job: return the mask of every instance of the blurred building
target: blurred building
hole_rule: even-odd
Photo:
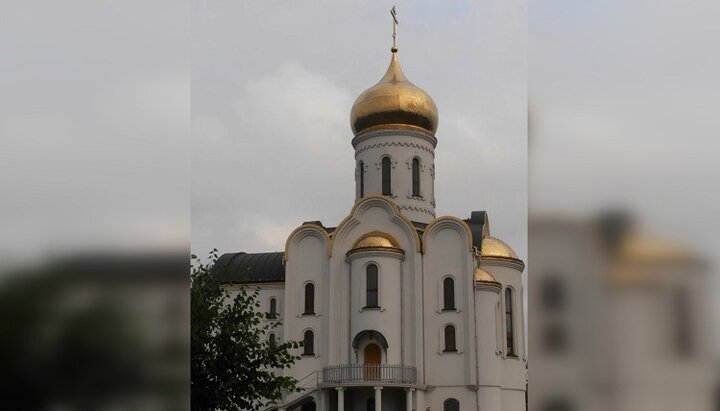
[[[474,210],[469,219],[436,216],[434,187],[437,110],[431,97],[406,79],[398,63],[397,49],[393,48],[389,67],[382,80],[359,96],[352,109],[351,118],[355,156],[355,204],[348,216],[335,227],[326,227],[318,221],[304,223],[289,234],[284,251],[258,254],[236,253],[222,255],[216,264],[226,268],[220,279],[229,288],[259,286],[262,309],[280,316],[283,326],[267,336],[269,340],[304,340],[302,359],[283,373],[299,380],[304,392],[290,394],[276,405],[276,409],[379,411],[386,409],[456,411],[474,409],[493,411],[526,409],[526,367],[522,273],[525,266],[508,244],[491,236],[487,213]]]
[[[530,281],[529,308],[533,319],[529,325],[530,355],[533,359],[529,395],[530,409],[546,411],[597,410],[717,410],[717,355],[708,289],[711,283],[707,265],[699,258],[673,242],[650,237],[639,232],[627,214],[610,213],[596,220],[545,217],[531,219],[529,232],[530,258],[533,265],[533,277]]]
[[[38,267],[23,268],[6,274],[0,287],[0,312],[4,313],[0,326],[0,381],[4,409],[34,409],[38,410],[87,409],[181,410],[188,408],[189,351],[188,325],[190,321],[186,255],[113,254],[67,256],[55,259]]]

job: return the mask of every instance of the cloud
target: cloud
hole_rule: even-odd
[[[321,160],[326,172],[335,173],[343,171],[348,163],[347,159],[336,156],[322,156],[327,153],[349,152],[348,130],[349,126],[348,109],[353,101],[350,92],[337,85],[322,75],[308,71],[297,63],[291,62],[282,65],[270,75],[245,82],[244,92],[235,103],[234,108],[238,129],[246,133],[241,139],[244,146],[268,153],[271,157],[273,151],[286,150],[297,153],[293,166],[301,167],[301,163],[307,164],[307,160]]]
[[[0,242],[0,249],[7,253],[37,255],[50,250],[60,253],[76,250],[123,248],[150,249],[182,246],[189,236],[187,228],[187,149],[181,140],[190,134],[176,118],[189,111],[188,77],[177,71],[123,76],[102,88],[68,96],[66,104],[49,110],[35,107],[16,108],[18,112],[0,115],[0,132],[4,137],[1,150],[0,173],[13,177],[0,180],[0,189],[7,198],[0,220],[5,235]],[[147,235],[149,227],[162,227],[152,236]]]
[[[298,224],[281,224],[271,220],[262,219],[253,223],[251,232],[255,238],[259,239],[260,243],[259,246],[266,250],[284,250],[284,246],[287,238],[290,233]]]
[[[389,61],[390,34],[386,14],[358,2],[339,7],[315,7],[291,3],[281,9],[268,2],[247,3],[227,2],[212,4],[198,16],[193,54],[193,120],[194,124],[193,207],[193,248],[200,254],[214,246],[223,251],[261,251],[282,250],[284,235],[268,245],[269,239],[258,236],[257,221],[265,221],[290,230],[305,221],[320,220],[327,225],[336,225],[350,210],[354,201],[354,156],[349,118],[354,98],[381,78]],[[521,2],[493,2],[462,5],[434,4],[397,6],[403,17],[399,41],[402,66],[411,81],[433,95],[441,114],[436,155],[438,213],[467,217],[472,210],[489,210],[494,234],[508,241],[522,257],[526,254],[526,75],[526,5]]]
[[[320,74],[312,72],[295,62],[285,62],[269,73],[243,82],[227,116],[197,115],[192,123],[197,148],[202,152],[196,159],[193,176],[193,247],[200,251],[217,247],[225,251],[248,250],[262,251],[283,249],[286,235],[299,223],[329,215],[339,219],[336,196],[348,192],[348,206],[352,205],[352,171],[354,163],[350,139],[348,109],[352,103],[351,93]],[[220,220],[210,215],[222,215]]]

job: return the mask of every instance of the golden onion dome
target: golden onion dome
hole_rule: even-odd
[[[492,274],[485,270],[479,267],[476,267],[474,271],[474,278],[475,282],[483,282],[496,283],[498,282]]]
[[[384,76],[377,84],[363,92],[356,100],[351,110],[351,126],[355,135],[370,130],[393,128],[404,128],[419,129],[434,135],[438,125],[438,113],[437,108],[430,95],[407,80],[398,62],[396,49],[393,49],[391,62]]]
[[[389,234],[378,231],[373,231],[361,236],[354,244],[352,248],[353,250],[367,248],[388,248],[399,249],[400,247],[397,241]]]
[[[495,258],[506,258],[519,259],[517,255],[511,247],[502,241],[496,238],[490,236],[486,236],[482,238],[481,249],[481,254],[482,258],[488,257]]]

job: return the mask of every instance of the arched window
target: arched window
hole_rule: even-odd
[[[315,314],[314,307],[314,303],[315,287],[313,283],[308,283],[305,287],[304,314]]]
[[[367,266],[366,273],[366,307],[379,307],[378,290],[378,268],[375,264],[371,264]]]
[[[270,301],[269,313],[271,318],[276,318],[277,316],[277,301],[275,298],[271,298]]]
[[[271,333],[269,336],[268,341],[269,345],[274,346],[272,347],[276,346],[276,338],[275,334]]]
[[[418,158],[414,158],[412,161],[412,196],[421,197],[420,190],[420,162]]]
[[[448,277],[443,280],[443,310],[455,310],[456,308],[455,304],[454,281],[452,277]]]
[[[460,409],[459,405],[459,401],[453,398],[448,398],[450,399],[446,399],[443,403],[443,411],[459,411]]]
[[[360,196],[361,198],[364,197],[364,162],[360,161],[359,164],[359,176]]]
[[[304,334],[303,341],[303,354],[301,355],[314,355],[314,334],[311,330],[307,330]]]
[[[382,195],[392,195],[391,184],[391,159],[388,157],[383,157],[382,162]]]
[[[506,333],[506,354],[510,356],[515,356],[514,337],[513,330],[514,330],[513,307],[513,297],[511,288],[506,288],[505,293],[505,311]]]
[[[447,325],[444,330],[444,337],[445,347],[444,351],[453,351],[451,352],[457,351],[456,344],[456,331],[454,325]]]

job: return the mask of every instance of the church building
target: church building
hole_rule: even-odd
[[[526,410],[526,352],[522,273],[526,267],[509,245],[491,235],[487,212],[473,210],[468,218],[435,215],[435,150],[437,145],[438,109],[430,96],[407,79],[399,64],[397,47],[392,47],[389,67],[380,81],[357,97],[350,114],[355,157],[347,163],[355,169],[355,202],[347,217],[332,227],[317,221],[304,222],[287,236],[284,251],[252,254],[243,252],[223,254],[216,264],[225,268],[219,278],[231,292],[239,287],[260,288],[261,309],[278,315],[283,325],[267,336],[268,341],[302,340],[301,358],[291,368],[279,371],[298,380],[303,392],[289,393],[269,410],[376,411],[392,410],[441,411],[475,410],[490,411]]]

